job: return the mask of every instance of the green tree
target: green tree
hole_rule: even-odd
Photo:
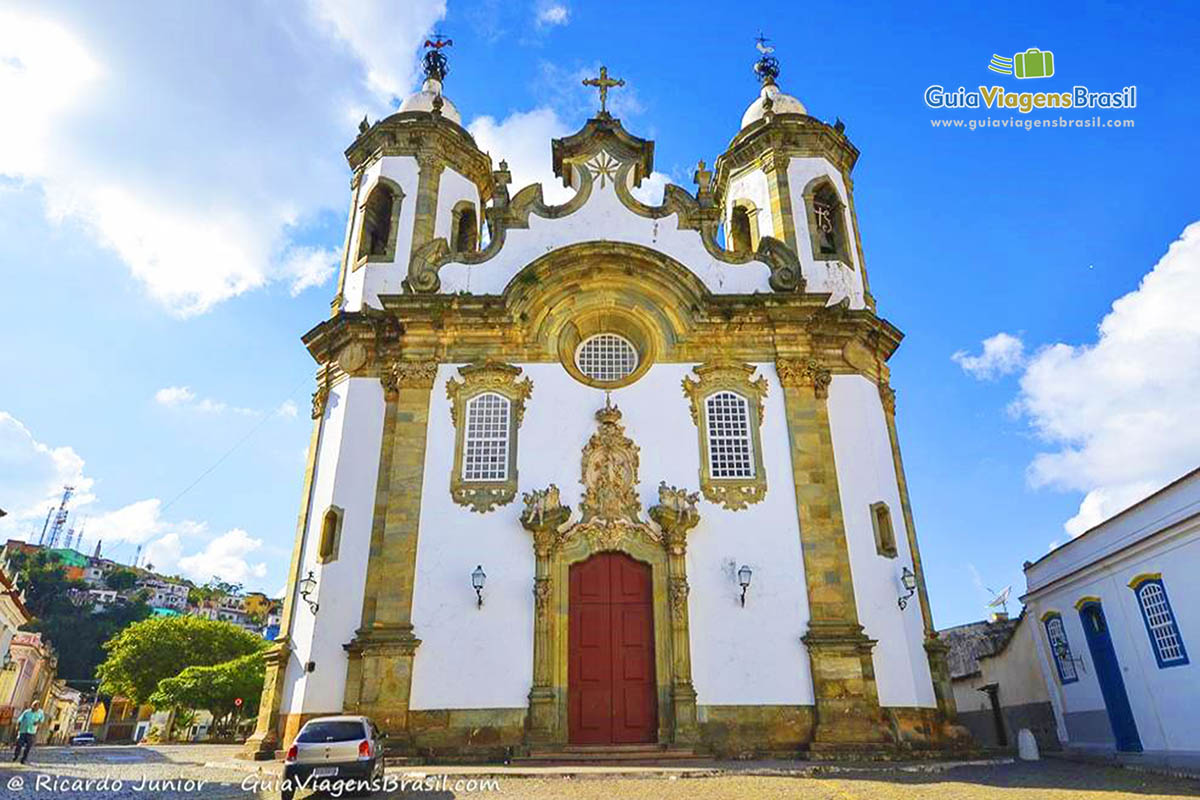
[[[133,588],[137,581],[137,575],[133,571],[125,569],[114,570],[106,575],[104,579],[105,583],[108,588],[119,592],[123,592]]]
[[[230,623],[189,616],[151,617],[130,625],[103,645],[108,655],[97,670],[102,692],[123,695],[138,703],[147,702],[162,680],[176,676],[188,667],[213,665],[261,651],[266,644],[262,639]]]
[[[231,723],[238,717],[245,719],[255,715],[263,687],[265,668],[261,650],[217,665],[188,667],[175,676],[160,681],[157,689],[148,699],[158,709],[170,708],[181,709],[205,709],[211,712],[219,735],[237,734]],[[235,704],[239,697],[244,702],[240,709]]]

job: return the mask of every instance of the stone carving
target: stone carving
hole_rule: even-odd
[[[358,373],[368,364],[370,354],[366,346],[362,342],[354,341],[345,346],[338,357],[338,365],[346,374],[351,375]]]
[[[685,620],[687,615],[687,600],[689,592],[689,586],[686,577],[671,577],[669,585],[669,597],[672,614],[677,621]]]
[[[319,419],[324,415],[326,408],[330,392],[330,388],[327,382],[318,386],[317,390],[312,394],[312,411],[311,415],[314,420]]]
[[[433,385],[437,371],[437,363],[431,362],[397,361],[380,376],[386,394],[393,395],[403,388],[431,389]]]
[[[896,392],[886,383],[881,382],[878,386],[878,390],[880,395],[882,405],[885,411],[889,415],[895,415]]]
[[[781,360],[777,362],[777,370],[782,384],[786,387],[812,387],[817,398],[824,399],[828,397],[828,390],[832,377],[831,371],[821,365],[817,358],[810,358],[802,360]]]
[[[538,527],[543,526],[547,516],[554,518],[563,507],[560,500],[560,491],[554,483],[547,488],[522,494],[522,499],[525,504],[525,511],[522,516],[522,521],[534,524]]]
[[[582,459],[581,482],[585,487],[585,493],[580,505],[584,523],[594,520],[638,522],[640,506],[636,491],[640,458],[638,446],[625,436],[619,409],[609,405],[595,413],[601,427],[590,439],[584,449]]]
[[[686,489],[680,489],[669,485],[663,480],[659,486],[659,505],[672,509],[680,516],[688,516],[696,514],[696,504],[699,499],[699,492],[688,493]]]
[[[533,592],[535,600],[536,611],[541,614],[547,612],[549,608],[551,595],[551,590],[550,579],[547,577],[540,577],[535,579]]]

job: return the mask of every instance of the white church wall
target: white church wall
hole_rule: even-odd
[[[699,705],[808,705],[814,702],[809,656],[800,638],[808,630],[809,610],[783,395],[773,363],[756,365],[768,382],[761,436],[768,489],[764,500],[736,513],[704,501],[699,526],[689,535],[688,568],[693,679]],[[688,487],[698,483],[699,457],[696,431],[684,402],[683,420],[689,440],[679,454],[663,453],[665,459],[686,460]],[[743,563],[753,570],[745,608],[740,605],[736,571]]]
[[[415,213],[418,178],[418,167],[415,159],[408,156],[390,156],[381,158],[369,166],[364,173],[358,203],[364,202],[370,190],[381,175],[400,185],[404,195],[401,204],[394,262],[371,262],[354,269],[361,232],[361,210],[356,208],[355,229],[352,234],[350,256],[343,293],[347,311],[360,311],[364,305],[381,308],[378,295],[402,292],[402,282],[407,275]]]
[[[433,391],[413,607],[415,633],[422,641],[414,662],[412,709],[525,707],[532,680],[533,558],[531,539],[520,525],[520,493],[557,483],[564,502],[578,513],[580,452],[597,428],[594,412],[605,404],[604,392],[578,383],[558,364],[520,364],[535,384],[518,437],[518,500],[482,516],[454,503],[448,491],[455,436],[443,387],[460,365],[441,365]],[[807,655],[799,639],[807,627],[808,611],[782,396],[772,365],[759,366],[770,383],[762,435],[769,490],[763,502],[734,513],[702,500],[700,525],[690,533],[688,557],[693,674],[700,704],[808,704],[813,702]],[[658,482],[699,489],[698,435],[680,384],[692,364],[659,364],[632,385],[613,391],[612,402],[621,408],[626,433],[640,448],[640,493],[644,509],[656,503]],[[756,571],[745,610],[738,604],[739,589],[728,565],[748,563]],[[480,563],[487,574],[483,609],[477,611],[469,574]]]
[[[808,292],[831,292],[830,305],[849,297],[851,309],[865,308],[862,276],[856,266],[855,225],[851,214],[847,191],[842,175],[824,158],[791,158],[788,167],[788,177],[796,232],[797,248]],[[851,264],[845,265],[838,261],[818,260],[814,259],[809,230],[807,209],[805,205],[804,191],[813,179],[822,176],[828,177],[837,191],[843,207],[843,228],[850,242]]]
[[[331,387],[315,471],[301,561],[301,576],[311,571],[317,580],[318,613],[314,615],[300,598],[294,600],[291,637],[294,649],[288,665],[283,713],[338,713],[343,706],[347,658],[342,646],[351,640],[360,624],[382,435],[384,403],[382,384],[375,378],[350,378]],[[333,504],[344,510],[336,560],[317,564],[317,550],[324,513]],[[315,661],[315,671],[304,673],[305,663]]]
[[[759,236],[779,236],[774,232],[774,227],[769,187],[766,176],[760,169],[752,169],[731,180],[726,192],[725,229],[728,234],[730,215],[736,201],[747,200],[753,204],[756,211],[756,220]]]
[[[462,201],[469,201],[475,208],[477,221],[482,218],[478,190],[474,183],[452,169],[447,168],[442,171],[439,184],[437,210],[435,221],[434,236],[451,240],[452,218],[452,211],[455,205]]]
[[[880,704],[887,706],[936,706],[927,656],[923,646],[924,630],[918,601],[915,595],[902,612],[896,601],[904,592],[900,582],[901,570],[912,563],[885,417],[876,384],[859,375],[835,375],[830,386],[828,404],[832,439],[859,620],[868,636],[878,641],[873,653]],[[893,559],[878,555],[869,507],[878,500],[886,503],[890,511],[898,554]]]
[[[769,293],[770,267],[757,261],[739,265],[729,264],[715,260],[705,249],[697,232],[679,230],[677,214],[654,220],[637,215],[624,206],[617,197],[611,180],[607,180],[603,189],[598,179],[593,185],[591,197],[582,208],[562,218],[548,219],[531,214],[528,229],[509,229],[503,249],[493,258],[481,264],[471,265],[450,262],[440,269],[441,290],[444,294],[467,290],[477,294],[499,294],[516,274],[533,260],[553,250],[577,243],[599,240],[637,244],[663,252],[693,271],[713,293]]]

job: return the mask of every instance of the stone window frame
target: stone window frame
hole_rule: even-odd
[[[870,515],[877,553],[881,556],[889,558],[896,558],[898,554],[894,524],[890,508],[886,502],[878,501],[870,505]]]
[[[754,365],[729,361],[718,361],[697,365],[682,381],[682,388],[689,401],[692,419],[697,429],[700,455],[699,477],[701,490],[706,499],[731,511],[741,510],[764,499],[767,491],[767,479],[763,456],[761,430],[764,414],[764,401],[769,386],[765,377],[751,379],[757,369]],[[730,391],[745,400],[749,419],[750,439],[753,452],[754,475],[750,477],[730,478],[716,478],[712,475],[708,432],[707,403],[708,397],[723,391]]]
[[[730,212],[726,230],[728,235],[726,245],[726,249],[730,251],[752,253],[757,251],[760,240],[760,234],[758,222],[759,209],[751,200],[740,198],[733,201],[730,207]],[[744,247],[738,247],[734,240],[734,214],[737,209],[744,210],[748,220],[748,230],[749,240]]]
[[[811,253],[814,261],[839,261],[853,268],[854,263],[847,221],[848,206],[833,180],[827,175],[821,175],[812,179],[804,188],[803,199],[806,215]],[[816,195],[824,189],[828,189],[836,203],[836,213],[832,214],[839,247],[836,253],[831,254],[821,252],[815,208]]]
[[[450,493],[454,502],[478,513],[484,513],[512,502],[516,495],[518,476],[517,466],[518,432],[523,420],[526,402],[531,396],[533,384],[528,377],[518,381],[522,368],[497,362],[487,361],[460,367],[457,372],[461,380],[450,377],[446,385],[447,396],[450,401],[451,419],[455,429],[454,457],[450,482]],[[486,481],[464,479],[464,456],[467,422],[467,403],[482,394],[494,394],[509,400],[508,462],[505,479]]]
[[[600,389],[611,390],[630,385],[638,380],[646,373],[657,358],[661,345],[644,322],[620,309],[606,308],[580,314],[563,327],[557,337],[556,348],[560,363],[573,378],[582,384]],[[579,348],[585,340],[602,333],[610,333],[620,336],[632,345],[637,355],[638,363],[632,373],[623,379],[615,381],[598,381],[586,375],[579,369],[576,359]]]
[[[389,263],[395,261],[401,212],[405,194],[400,184],[384,176],[378,176],[364,196],[357,208],[359,219],[355,236],[355,269],[369,263]],[[366,220],[366,208],[374,193],[382,187],[391,192],[393,198],[390,216],[390,224],[388,241],[383,254],[362,253],[363,237]]]
[[[317,540],[317,563],[324,564],[332,562],[337,559],[340,548],[344,515],[344,509],[335,505],[330,505],[321,517],[321,524]]]
[[[1041,619],[1048,644],[1050,657],[1055,665],[1060,684],[1065,685],[1079,681],[1078,670],[1073,659],[1071,648],[1062,615],[1056,611],[1049,611],[1042,615]],[[1065,655],[1060,655],[1055,649],[1055,642],[1056,636],[1050,625],[1057,621],[1058,636],[1064,645]]]
[[[452,207],[451,214],[451,225],[449,243],[450,251],[457,254],[475,252],[479,250],[480,238],[480,216],[475,203],[469,200],[461,200]],[[461,228],[464,215],[469,211],[474,221],[471,229],[472,237],[467,247],[463,248],[458,247],[461,236]]]
[[[1178,623],[1178,619],[1170,602],[1160,573],[1138,575],[1130,581],[1129,586],[1134,592],[1159,669],[1188,665],[1190,661]],[[1152,624],[1151,612],[1147,607],[1147,598],[1151,588],[1157,588],[1163,607],[1160,612],[1165,611],[1166,621],[1158,624]],[[1164,657],[1162,653],[1162,641],[1157,631],[1163,632],[1174,638],[1179,655],[1174,657]]]

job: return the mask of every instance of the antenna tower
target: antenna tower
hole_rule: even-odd
[[[48,548],[55,549],[59,544],[59,539],[66,524],[68,515],[67,504],[74,491],[74,486],[65,486],[63,496],[58,509],[54,515],[54,519],[45,543]]]

